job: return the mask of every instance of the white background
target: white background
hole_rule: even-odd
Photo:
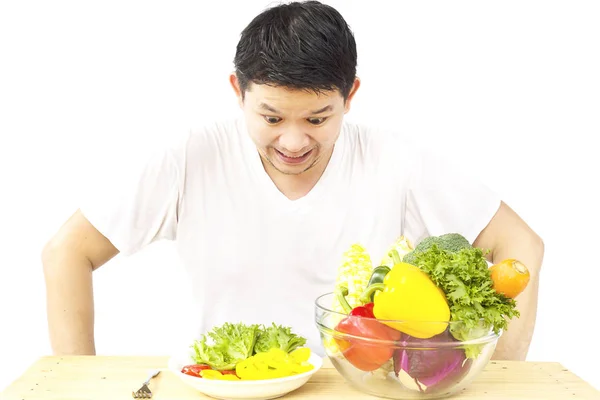
[[[474,171],[505,198],[545,240],[546,252],[541,285],[539,319],[528,360],[558,361],[600,389],[598,330],[599,241],[598,144],[594,144],[600,131],[600,3],[595,1],[393,2],[334,1],[356,33],[359,55],[359,74],[363,82],[348,119],[397,127]],[[202,1],[5,1],[0,2],[0,248],[0,391],[38,357],[50,352],[47,338],[44,288],[40,257],[42,245],[77,207],[82,196],[94,192],[94,182],[122,169],[126,161],[134,161],[172,134],[207,120],[239,113],[227,80],[240,30],[269,3],[265,0],[211,2],[211,11]],[[180,290],[183,275],[170,243],[161,243],[127,259],[118,257],[95,273],[96,333],[98,354],[168,354],[193,316],[186,313],[187,292]]]

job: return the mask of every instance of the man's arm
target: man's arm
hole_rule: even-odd
[[[532,338],[536,320],[538,297],[539,278],[544,252],[544,245],[542,240],[506,203],[501,203],[499,209],[486,228],[482,231],[474,242],[474,246],[491,250],[488,256],[489,261],[495,264],[507,258],[519,259],[530,271],[530,282],[524,291],[516,297],[517,308],[520,312],[520,317],[512,319],[499,341],[493,359],[520,360],[525,360]]]
[[[102,235],[78,210],[66,222],[45,246],[42,252],[43,269],[45,278],[48,326],[52,350],[55,355],[95,355],[94,324],[94,312],[92,272],[118,254],[118,251],[107,238]]]

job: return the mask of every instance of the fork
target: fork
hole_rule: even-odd
[[[160,373],[160,370],[153,370],[149,375],[147,379],[137,391],[133,392],[132,393],[132,397],[137,399],[138,398],[150,398],[152,397],[152,393],[148,386],[151,379],[156,376]]]

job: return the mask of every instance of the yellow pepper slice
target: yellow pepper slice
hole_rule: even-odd
[[[279,348],[275,348],[265,352],[258,353],[240,362],[236,366],[236,373],[239,378],[243,380],[255,380],[279,378],[309,371],[314,367],[307,361],[310,356],[310,348],[298,348],[289,354]]]
[[[223,374],[219,371],[210,369],[205,369],[200,372],[201,377],[206,379],[227,380],[231,380],[236,381],[241,379],[236,376],[237,375],[229,374]]]
[[[290,357],[296,362],[299,363],[303,362],[307,362],[311,354],[310,348],[304,347],[300,348],[298,348],[294,350],[290,353]]]

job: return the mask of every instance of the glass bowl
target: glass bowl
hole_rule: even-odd
[[[481,321],[476,326],[468,328],[460,322],[418,321],[386,321],[357,316],[351,316],[331,310],[334,293],[327,293],[317,298],[315,305],[315,320],[326,354],[335,368],[352,387],[366,394],[393,399],[433,399],[449,397],[466,388],[486,366],[493,354],[502,331],[496,333]],[[468,340],[456,340],[456,336]]]

